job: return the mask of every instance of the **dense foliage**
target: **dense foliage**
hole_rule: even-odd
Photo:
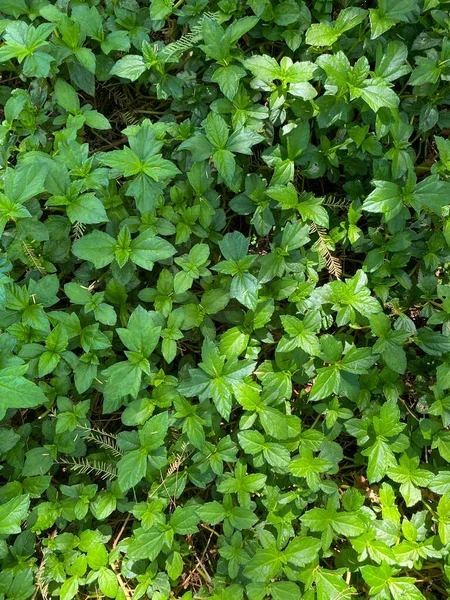
[[[356,596],[382,600],[450,598],[450,165],[450,4],[448,0],[56,0],[0,0],[1,142],[0,257],[0,599],[71,598],[263,600],[339,600]]]

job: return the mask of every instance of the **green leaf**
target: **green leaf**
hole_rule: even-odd
[[[107,379],[104,390],[105,402],[103,408],[104,412],[111,412],[109,401],[114,405],[114,401],[129,395],[136,399],[141,385],[142,371],[140,363],[133,363],[129,361],[120,361],[103,370],[103,374]]]
[[[28,10],[29,10],[25,0],[1,0],[0,5],[0,10],[6,14],[11,16],[18,17],[23,14],[27,14]]]
[[[385,32],[393,27],[396,23],[408,21],[408,13],[411,11],[415,11],[418,7],[417,0],[401,0],[394,5],[387,0],[379,0],[377,9],[370,9],[371,35],[372,39],[377,38]]]
[[[87,553],[87,559],[88,565],[91,569],[98,570],[102,567],[106,565],[108,560],[108,553],[104,545],[100,542],[89,545],[90,546]]]
[[[139,437],[141,445],[148,453],[160,447],[168,431],[168,412],[163,412],[150,418],[139,432]]]
[[[86,235],[75,241],[72,247],[72,251],[75,256],[93,263],[97,269],[107,266],[114,260],[115,254],[116,241],[109,235],[103,232],[95,231],[87,235]]]
[[[161,328],[156,326],[149,314],[142,306],[138,306],[131,315],[127,324],[127,328],[117,328],[116,331],[121,340],[128,349],[140,354],[145,357],[149,357],[157,345],[160,336]]]
[[[217,83],[218,83],[221,90],[228,99],[232,100],[236,94],[238,89],[240,80],[247,74],[244,69],[236,65],[228,65],[226,66],[220,67],[213,73],[212,80]]]
[[[368,11],[355,7],[350,7],[341,10],[337,19],[332,26],[327,23],[312,24],[309,28],[306,35],[306,43],[315,46],[332,46],[339,38],[345,32],[352,29],[364,21]]]
[[[227,27],[226,32],[226,36],[230,43],[234,44],[243,36],[253,28],[258,22],[259,18],[255,16],[248,16],[233,20]]]
[[[7,535],[21,532],[21,523],[27,516],[30,503],[30,499],[29,495],[25,494],[12,499],[5,503],[0,505],[0,535]]]
[[[249,155],[253,154],[252,147],[264,139],[261,135],[249,129],[239,128],[234,131],[229,137],[226,144],[226,149],[234,153],[239,153]]]
[[[72,222],[77,222],[88,224],[99,223],[108,221],[108,217],[101,201],[93,194],[82,194],[69,204],[66,209],[67,215]]]
[[[177,534],[192,534],[198,532],[197,525],[199,518],[197,515],[197,510],[195,506],[189,507],[177,507],[170,518],[169,525]]]
[[[34,408],[47,402],[48,399],[38,386],[22,376],[27,371],[27,366],[23,367],[11,367],[0,370],[0,418],[4,417],[6,410],[13,408]]]
[[[429,489],[434,492],[442,495],[450,493],[450,471],[439,471],[434,477],[428,485]]]
[[[215,148],[220,150],[225,148],[228,139],[229,133],[228,126],[223,118],[216,114],[211,112],[209,114],[205,124],[205,128],[206,136],[209,141]]]
[[[275,59],[267,55],[260,56],[253,56],[245,61],[245,67],[250,70],[255,77],[265,82],[269,83],[276,79],[281,79],[281,71],[280,67]]]
[[[54,462],[51,452],[46,447],[38,447],[30,450],[26,453],[26,460],[22,472],[23,476],[29,476],[42,475],[48,472]]]
[[[143,173],[147,175],[152,179],[156,181],[163,180],[167,178],[172,178],[180,172],[176,166],[172,162],[162,158],[160,155],[154,155],[149,158],[143,163],[142,168]]]
[[[249,273],[242,273],[233,277],[230,288],[230,297],[235,298],[245,306],[255,311],[258,301],[258,282],[256,278]]]
[[[390,567],[387,563],[383,563],[380,567],[368,566],[362,567],[361,571],[364,579],[370,587],[369,593],[374,594],[380,593],[392,595],[393,600],[400,600],[401,597],[413,600],[423,600],[424,596],[420,592],[414,585],[415,579],[410,577],[392,577],[397,571]]]
[[[408,53],[408,48],[402,41],[390,41],[384,49],[380,43],[377,49],[377,65],[375,71],[376,76],[386,81],[392,81],[410,72],[410,67],[406,64]]]
[[[66,579],[64,583],[62,584],[60,592],[60,596],[61,600],[70,600],[77,594],[79,586],[78,575],[74,575]]]
[[[107,153],[103,153],[98,156],[101,163],[120,171],[127,177],[141,173],[143,169],[143,164],[138,155],[126,146],[121,150],[117,150]]]
[[[356,348],[354,345],[344,356],[340,367],[347,372],[359,374],[365,373],[376,361],[377,357],[373,355],[370,348]]]
[[[154,235],[152,231],[148,230],[131,241],[130,250],[130,261],[147,270],[152,270],[155,262],[167,259],[174,255],[176,252],[175,248],[167,241],[159,237]]]
[[[117,576],[109,569],[105,567],[101,567],[99,570],[98,581],[100,590],[103,594],[109,598],[115,598],[118,590],[118,585]]]
[[[117,464],[118,474],[118,483],[122,491],[125,492],[136,485],[145,477],[147,466],[147,453],[141,449],[137,449],[129,452],[122,457]]]
[[[448,198],[450,191],[450,183],[439,180],[439,176],[434,175],[424,179],[418,183],[414,190],[412,198],[412,203],[415,208],[416,202],[428,209],[439,215],[442,213],[442,208],[448,205]]]
[[[395,456],[387,443],[381,439],[377,439],[375,443],[370,448],[363,452],[363,453],[369,457],[367,472],[368,478],[370,482],[376,482],[381,480],[387,472],[390,466],[394,466],[396,463]]]
[[[204,16],[202,24],[202,34],[204,42],[201,48],[209,58],[212,58],[221,63],[226,62],[229,55],[230,45],[230,40],[225,37],[224,31],[214,18],[208,16]]]
[[[155,560],[163,548],[165,535],[161,532],[155,529],[145,532],[139,530],[136,532],[128,546],[128,554],[133,560],[146,559],[151,561]]]
[[[400,457],[399,464],[391,466],[388,471],[388,476],[395,482],[401,483],[400,492],[405,499],[408,507],[414,505],[421,500],[422,496],[419,487],[427,487],[429,483],[433,480],[433,474],[427,470],[419,468],[419,459],[415,457],[411,459],[405,454]]]
[[[25,163],[18,166],[14,171],[8,169],[6,172],[4,192],[10,199],[17,203],[22,204],[26,202],[35,196],[41,193],[45,190],[45,185],[46,171],[42,164]]]
[[[74,49],[74,54],[78,60],[81,65],[88,71],[95,74],[96,66],[96,58],[94,53],[90,49],[82,47],[84,48],[78,48]]]
[[[398,107],[400,100],[396,93],[392,90],[384,79],[375,78],[375,79],[368,80],[364,83],[364,87],[359,88],[359,95],[370,107],[375,113],[382,108],[388,108],[394,111]]]
[[[204,505],[197,509],[197,513],[201,520],[211,525],[215,525],[223,521],[226,515],[226,512],[223,506],[217,501],[213,501],[204,504]]]
[[[63,80],[58,78],[55,85],[55,93],[58,104],[65,110],[72,113],[75,113],[80,110],[80,104],[79,100],[78,95],[72,86]]]
[[[309,537],[295,537],[283,551],[283,560],[286,560],[298,567],[303,567],[309,563],[316,560],[318,552],[321,546],[320,540]]]
[[[97,111],[93,110],[90,110],[84,113],[85,119],[85,123],[90,127],[95,129],[104,130],[111,129],[111,125],[107,118]]]
[[[333,571],[324,569],[320,569],[316,580],[317,600],[332,600],[351,599],[355,593],[355,588],[350,586],[343,580],[341,571]]]
[[[340,36],[340,32],[336,30],[326,23],[320,23],[314,24],[308,29],[306,36],[306,43],[313,46],[331,46],[338,40]]]
[[[234,155],[228,150],[226,149],[216,150],[212,156],[212,160],[218,172],[223,178],[227,184],[231,184],[235,172],[236,164]]]
[[[172,12],[173,4],[173,0],[153,0],[150,7],[150,15],[152,19],[157,20],[165,20]]]
[[[450,338],[432,330],[427,327],[423,327],[418,332],[417,338],[415,341],[418,346],[425,352],[433,356],[441,356],[450,352]]]
[[[403,206],[401,189],[397,184],[387,181],[373,181],[376,188],[363,202],[363,209],[369,212],[378,213],[383,213],[388,220],[393,219],[402,210]]]
[[[115,63],[110,72],[111,75],[116,75],[120,77],[134,81],[140,77],[146,70],[146,66],[143,57],[139,55],[127,55]]]
[[[325,367],[317,370],[317,376],[315,380],[309,397],[311,401],[316,401],[327,397],[334,393],[336,394],[339,392],[340,378],[340,374],[337,367]]]
[[[244,575],[254,581],[267,581],[277,575],[282,565],[282,560],[280,551],[272,547],[264,549],[259,549],[244,568]]]

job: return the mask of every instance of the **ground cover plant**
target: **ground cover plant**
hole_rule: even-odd
[[[450,3],[446,0],[138,0],[0,0],[0,172],[0,599],[88,599],[339,600],[356,597],[378,600],[435,600],[450,597],[450,140]]]

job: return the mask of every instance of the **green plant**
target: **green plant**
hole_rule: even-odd
[[[0,143],[0,600],[117,598],[247,600],[438,599],[450,597],[450,141],[450,25],[448,0],[244,0],[87,0],[0,0],[0,104],[3,112]]]

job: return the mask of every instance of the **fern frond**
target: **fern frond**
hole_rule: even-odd
[[[188,443],[183,442],[181,450],[181,454],[176,454],[175,459],[169,466],[166,474],[166,478],[173,474],[174,472],[178,471],[183,462],[189,457],[191,453],[187,453]]]
[[[82,458],[62,459],[58,463],[65,465],[70,469],[80,474],[94,474],[101,477],[104,480],[114,480],[117,476],[117,470],[115,465],[107,462],[94,460],[90,461],[88,457],[80,457]]]
[[[115,89],[111,91],[111,93],[114,99],[115,104],[116,104],[122,108],[124,108],[128,105],[128,101],[126,97],[126,96],[122,90],[115,90]]]
[[[117,458],[121,458],[124,454],[122,450],[117,446],[116,436],[105,431],[101,429],[92,428],[81,426],[80,428],[87,432],[87,433],[84,437],[85,440],[91,441],[101,448],[110,452],[113,456]]]
[[[30,244],[25,241],[22,241],[22,245],[24,253],[28,258],[35,269],[39,271],[40,275],[45,276],[47,273],[45,268],[43,267],[41,259],[36,254],[34,249]]]
[[[338,197],[331,195],[327,195],[329,196],[325,196],[324,201],[323,199],[322,205],[325,206],[332,208],[338,209],[339,208],[348,208],[348,207],[351,203],[351,202],[344,198],[336,198]]]
[[[120,115],[125,124],[128,126],[137,124],[139,120],[131,111],[124,111],[120,113]]]
[[[78,221],[77,221],[73,224],[72,229],[72,233],[75,241],[81,238],[84,234],[86,230],[86,226],[82,223]]]
[[[168,477],[179,469],[184,459],[183,455],[177,454],[173,463],[171,463],[167,471],[166,477]]]
[[[312,249],[317,252],[322,257],[325,262],[328,272],[337,279],[341,279],[342,275],[342,267],[339,259],[332,254],[328,247],[331,241],[327,233],[323,228],[319,227],[313,222],[310,227],[310,233],[315,233],[319,236]]]
[[[165,489],[166,480],[172,475],[179,470],[180,466],[191,456],[192,452],[186,452],[188,448],[188,443],[183,443],[181,451],[181,454],[176,454],[175,459],[169,466],[166,473],[165,477],[162,476],[162,480],[160,484],[148,495],[150,500],[163,486]]]
[[[52,579],[51,574],[46,571],[46,555],[48,552],[48,548],[43,548],[42,553],[43,555],[42,560],[36,572],[35,579],[37,591],[39,591],[43,600],[48,600],[48,586]]]
[[[216,19],[219,13],[208,13],[208,12],[203,15],[198,24],[194,26],[190,32],[184,35],[178,40],[167,45],[162,51],[166,61],[173,60],[183,53],[189,50],[202,39],[202,30],[204,17],[212,19]]]

